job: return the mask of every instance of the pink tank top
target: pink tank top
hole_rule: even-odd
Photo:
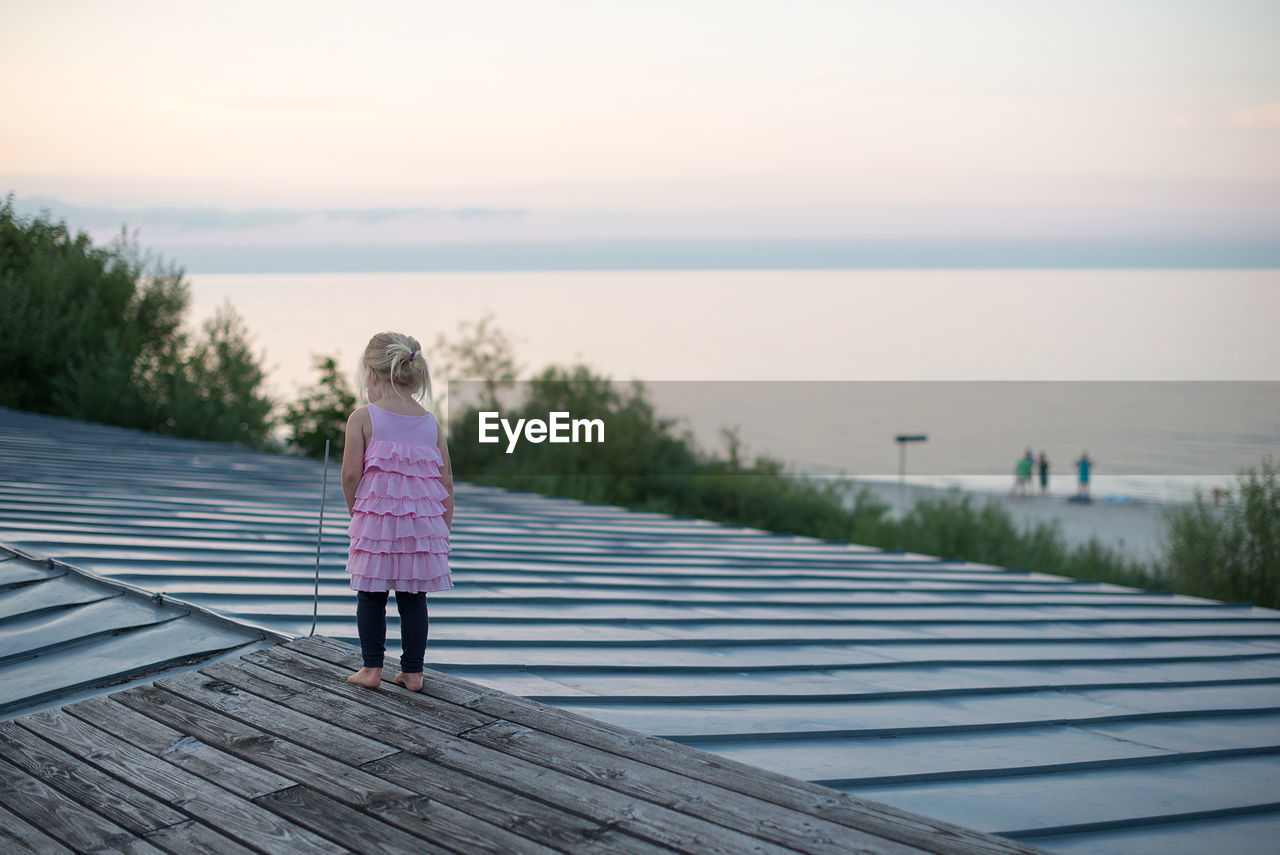
[[[370,443],[382,441],[411,445],[437,445],[438,428],[434,415],[428,412],[425,416],[410,416],[393,413],[371,403],[368,408],[372,423],[372,434]]]

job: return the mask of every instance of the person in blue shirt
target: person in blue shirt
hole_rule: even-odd
[[[1018,460],[1015,466],[1015,480],[1012,495],[1024,497],[1028,496],[1034,464],[1034,458],[1029,447],[1023,457]]]
[[[1085,450],[1076,462],[1078,473],[1078,487],[1077,498],[1085,501],[1089,501],[1089,488],[1091,472],[1094,463]]]

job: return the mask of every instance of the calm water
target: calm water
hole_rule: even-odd
[[[274,391],[286,399],[312,379],[311,357],[333,353],[351,367],[370,334],[386,328],[411,332],[429,348],[438,334],[452,335],[460,323],[490,314],[512,337],[526,375],[551,363],[583,362],[617,380],[645,379],[665,412],[686,418],[705,445],[720,446],[720,428],[737,425],[750,453],[765,453],[790,461],[799,471],[884,476],[898,472],[897,432],[927,433],[930,441],[909,450],[908,472],[925,482],[1005,490],[1014,460],[1028,444],[1048,452],[1058,487],[1083,449],[1098,461],[1098,493],[1162,498],[1217,483],[1280,447],[1280,338],[1274,332],[1280,313],[1280,271],[700,271],[207,275],[191,277],[196,319],[202,319],[227,299],[241,312],[266,356]]]

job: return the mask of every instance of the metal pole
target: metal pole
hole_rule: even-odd
[[[900,454],[899,481],[899,500],[898,507],[900,516],[905,516],[905,459],[907,443],[905,440],[899,440]]]
[[[927,435],[921,434],[914,435],[900,434],[895,437],[895,441],[899,444],[900,450],[899,481],[899,514],[905,517],[906,513],[905,488],[905,457],[907,444],[911,442],[922,442],[927,441]]]
[[[317,538],[315,565],[315,582],[313,600],[313,619],[309,635],[314,636],[317,624],[318,612],[318,592],[320,565],[321,545],[323,533],[325,503],[327,496],[327,477],[330,448],[330,440],[326,438],[322,484],[322,491]]]

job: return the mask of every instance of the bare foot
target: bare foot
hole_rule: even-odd
[[[382,669],[364,667],[347,678],[347,682],[375,689],[380,686]]]
[[[394,681],[412,692],[420,692],[423,686],[423,673],[408,673],[400,672],[395,676]]]

